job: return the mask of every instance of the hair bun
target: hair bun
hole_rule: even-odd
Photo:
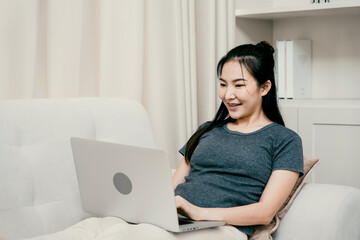
[[[271,55],[273,55],[275,51],[274,49],[269,42],[265,41],[262,41],[257,44],[255,45],[261,47],[263,50],[267,52]]]

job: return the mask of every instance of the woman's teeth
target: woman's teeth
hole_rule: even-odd
[[[229,104],[229,106],[233,107],[241,105],[240,103],[238,104]]]

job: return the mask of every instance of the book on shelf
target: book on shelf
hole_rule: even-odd
[[[278,98],[285,99],[310,98],[312,97],[312,69],[311,44],[311,40],[280,40],[276,42],[276,46],[277,72],[277,76]]]

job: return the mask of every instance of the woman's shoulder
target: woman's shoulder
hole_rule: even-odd
[[[277,123],[273,123],[271,129],[269,129],[272,133],[276,135],[280,138],[285,139],[301,139],[299,135],[293,130]]]

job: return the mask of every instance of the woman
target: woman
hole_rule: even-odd
[[[219,220],[234,226],[246,236],[252,235],[254,226],[268,224],[285,201],[290,193],[298,177],[303,174],[303,156],[301,139],[296,133],[284,127],[284,123],[278,107],[274,77],[274,48],[265,42],[261,42],[255,45],[248,44],[239,46],[233,49],[219,61],[217,69],[220,84],[218,94],[222,101],[220,108],[213,120],[202,125],[179,152],[184,155],[173,177],[173,184],[175,191],[177,208],[180,213],[196,220]]]

